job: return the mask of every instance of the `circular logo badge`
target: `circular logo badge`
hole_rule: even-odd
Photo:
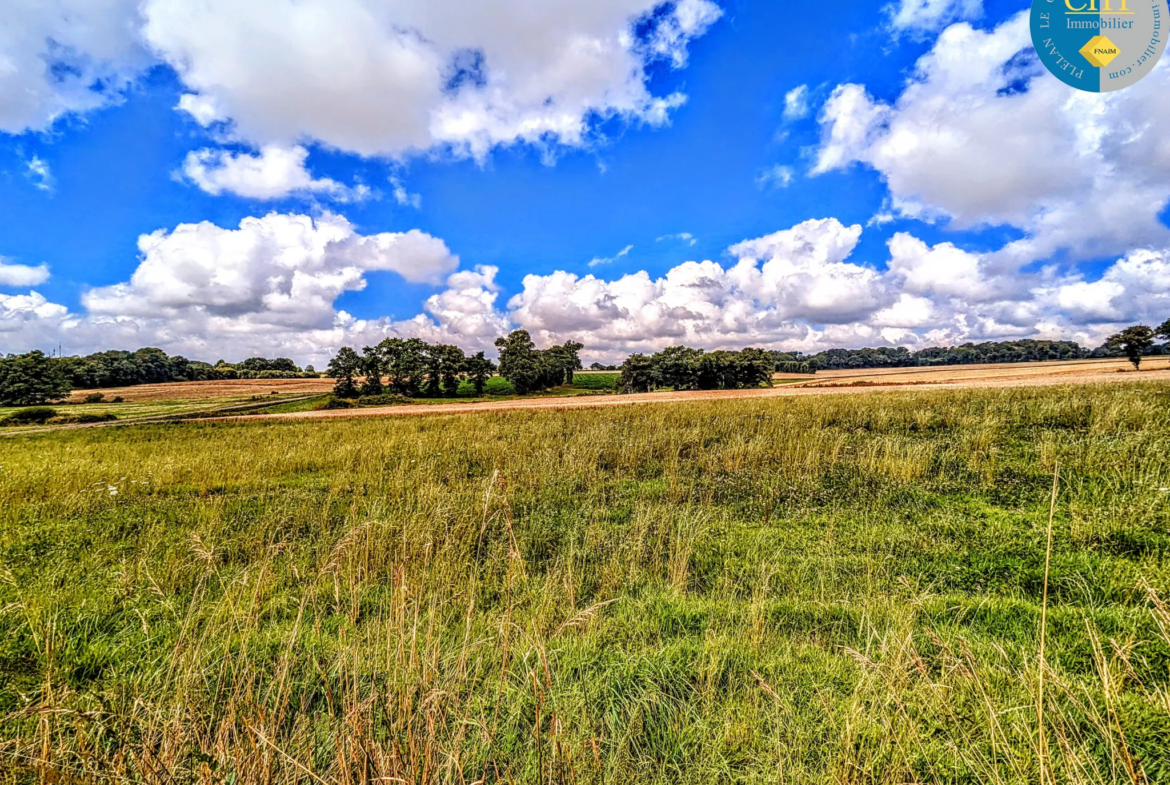
[[[1132,85],[1152,71],[1165,49],[1168,19],[1166,0],[1034,0],[1031,17],[1031,35],[1039,57],[1048,70],[1068,85],[1087,92],[1112,92]]]

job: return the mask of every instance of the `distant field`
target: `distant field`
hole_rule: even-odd
[[[14,436],[0,444],[0,782],[359,783],[706,785],[713,783],[1037,783],[1042,760],[1053,784],[1170,782],[1170,385],[1153,371],[1138,383],[807,394],[578,411],[513,411],[460,417],[172,424]],[[1039,647],[1051,476],[1059,464],[1061,482],[1053,526],[1043,721],[1038,713]]]
[[[976,384],[987,381],[1032,380],[1051,377],[1056,383],[1068,377],[1084,377],[1115,373],[1134,373],[1133,365],[1122,359],[1090,359],[1086,360],[928,367],[821,371],[816,376],[817,381],[832,384],[866,380],[881,384],[966,383]],[[1170,360],[1164,357],[1150,357],[1142,361],[1142,373],[1167,370],[1170,366]]]
[[[202,382],[182,382],[91,390],[79,390],[74,392],[72,399],[78,402],[91,393],[102,393],[108,398],[119,396],[130,402],[164,401],[185,399],[192,400],[215,398],[244,398],[276,392],[282,394],[323,394],[332,389],[334,381],[330,379],[259,379],[255,380],[229,380]]]
[[[1090,360],[1058,362],[842,371],[824,371],[816,376],[775,376],[773,389],[674,392],[667,391],[615,397],[620,374],[609,372],[579,372],[574,384],[525,397],[516,396],[509,382],[496,376],[489,380],[484,398],[475,398],[472,386],[464,381],[456,399],[415,399],[409,403],[338,411],[315,411],[316,406],[332,388],[332,380],[254,380],[172,384],[102,390],[107,399],[105,403],[58,407],[63,415],[113,414],[122,425],[166,418],[222,416],[260,418],[268,416],[330,418],[430,415],[447,413],[560,408],[593,408],[646,403],[678,403],[701,400],[849,393],[867,389],[982,388],[1111,383],[1139,380],[1153,382],[1170,381],[1170,364],[1164,358],[1148,358],[1137,373],[1128,362],[1117,360]],[[48,428],[104,427],[98,426],[31,426],[38,431]],[[108,401],[117,395],[127,400],[116,405]],[[13,436],[14,429],[4,428],[0,436]],[[0,407],[0,418],[15,409]],[[78,401],[92,390],[73,396]]]

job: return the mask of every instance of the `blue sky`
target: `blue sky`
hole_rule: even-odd
[[[459,25],[409,0],[308,0],[328,23],[283,26],[290,0],[214,1],[195,13],[176,0],[69,0],[73,14],[60,17],[23,1],[0,11],[0,26],[25,34],[0,38],[0,56],[18,67],[0,78],[0,352],[64,346],[67,353],[151,345],[205,359],[279,353],[318,363],[342,344],[360,345],[387,335],[418,335],[478,350],[507,328],[525,327],[542,343],[577,337],[597,360],[678,343],[710,347],[755,345],[812,351],[830,346],[919,345],[1021,337],[1070,338],[1094,344],[1121,323],[1170,318],[1170,266],[1165,211],[1170,195],[1170,150],[1152,129],[1165,119],[1166,67],[1116,98],[1079,95],[1039,69],[1026,34],[1026,3],[928,0],[882,4],[603,0],[591,3],[480,3],[493,22],[476,22],[467,0],[431,3],[472,18]]]

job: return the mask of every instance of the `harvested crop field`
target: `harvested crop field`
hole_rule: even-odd
[[[180,382],[91,390],[76,390],[71,397],[77,402],[94,393],[103,393],[107,399],[120,397],[129,402],[143,402],[224,398],[235,398],[273,394],[324,394],[333,388],[333,379],[256,379],[252,380],[226,380],[203,382]]]
[[[379,408],[253,415],[250,419],[328,419],[362,417],[392,417],[524,410],[589,409],[642,404],[663,404],[723,400],[832,395],[884,389],[921,389],[944,388],[967,389],[1064,385],[1104,384],[1139,381],[1170,382],[1170,370],[1164,361],[1144,364],[1148,369],[1136,373],[1127,361],[1091,361],[899,369],[884,369],[864,371],[826,371],[811,377],[778,377],[776,387],[744,390],[661,392],[626,395],[515,399],[469,403],[408,404]]]

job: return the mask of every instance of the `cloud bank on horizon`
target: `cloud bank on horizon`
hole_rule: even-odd
[[[580,340],[590,361],[679,344],[711,348],[753,345],[810,351],[837,346],[932,344],[1035,337],[1097,343],[1121,324],[1170,318],[1170,139],[1159,131],[1170,123],[1170,68],[1164,63],[1137,86],[1115,94],[1079,95],[1045,73],[1031,50],[1026,12],[991,19],[978,0],[901,0],[882,11],[881,46],[919,46],[907,78],[870,85],[847,74],[787,77],[782,63],[770,95],[779,132],[760,149],[786,148],[790,159],[746,174],[742,189],[758,200],[791,200],[828,188],[841,195],[810,212],[689,259],[699,236],[676,228],[581,249],[579,264],[490,265],[477,258],[477,246],[428,228],[365,231],[349,214],[381,209],[401,224],[444,209],[439,200],[408,192],[401,175],[415,165],[505,179],[492,168],[499,153],[537,157],[539,176],[557,178],[567,159],[636,144],[666,144],[677,112],[705,113],[686,85],[706,66],[691,51],[703,39],[723,38],[734,49],[738,27],[713,0],[602,0],[519,3],[507,0],[211,0],[196,5],[175,0],[13,0],[0,19],[0,143],[87,144],[86,116],[129,109],[161,68],[174,79],[175,110],[188,120],[187,150],[163,176],[190,194],[191,215],[137,234],[137,254],[92,279],[74,278],[76,301],[44,295],[61,268],[5,246],[7,229],[0,223],[0,352],[67,344],[74,352],[150,345],[201,358],[267,353],[320,363],[342,345],[368,345],[388,336],[417,336],[483,350],[509,328],[527,328],[539,343]],[[351,312],[347,301],[387,277],[418,298],[414,316]],[[317,155],[390,166],[387,199],[358,176],[315,172]],[[871,183],[882,205],[866,217],[849,198],[855,183]],[[41,188],[26,179],[9,178],[0,189]],[[57,163],[53,191],[65,192],[68,176]],[[649,248],[670,262],[638,267]],[[231,204],[241,218],[225,220],[214,205]],[[625,138],[621,129],[647,129],[646,141]]]

